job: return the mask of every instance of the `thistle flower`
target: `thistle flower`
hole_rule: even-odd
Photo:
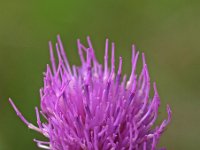
[[[153,127],[158,115],[158,109],[160,104],[160,100],[155,83],[153,84],[154,94],[153,98],[149,98],[150,88],[150,79],[144,55],[142,53],[143,69],[138,77],[135,72],[139,52],[134,51],[136,47],[132,46],[132,69],[130,77],[122,76],[122,57],[119,58],[118,70],[115,66],[115,46],[113,42],[111,45],[111,67],[108,66],[108,60],[109,42],[107,38],[105,46],[104,67],[99,63],[95,56],[93,47],[89,37],[87,39],[88,47],[86,47],[77,39],[78,50],[81,62],[81,66],[70,66],[61,41],[59,35],[57,38],[56,48],[58,59],[58,66],[55,60],[52,43],[49,41],[51,64],[52,68],[47,64],[47,69],[44,75],[44,87],[40,89],[41,103],[40,102],[41,112],[36,106],[37,127],[30,123],[24,118],[11,99],[9,100],[17,114],[28,127],[42,134],[49,139],[47,142],[34,139],[34,140],[40,148],[55,150],[124,150],[155,150],[161,135],[171,119],[171,111],[169,106],[167,106],[168,118],[158,126],[154,128]],[[47,121],[42,123],[39,116],[43,116]]]

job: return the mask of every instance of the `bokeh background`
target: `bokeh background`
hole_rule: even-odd
[[[116,43],[116,57],[122,55],[124,59],[123,72],[130,73],[131,45],[132,43],[136,44],[138,50],[145,52],[151,76],[151,81],[156,81],[161,99],[160,116],[160,120],[166,117],[166,104],[170,103],[173,113],[173,117],[172,122],[165,133],[161,138],[160,145],[165,146],[170,150],[198,150],[200,146],[200,47],[200,1],[196,0],[136,0],[106,0],[92,1],[86,0],[82,1],[56,0],[36,0],[32,1],[22,0],[0,0],[0,150],[34,150],[38,149],[32,139],[42,137],[36,133],[28,129],[18,118],[7,101],[10,96],[26,118],[32,122],[36,123],[34,107],[39,105],[39,89],[42,85],[43,73],[49,60],[48,41],[51,40],[55,42],[57,33],[61,34],[64,45],[71,64],[80,64],[76,48],[76,39],[79,38],[85,42],[86,36],[90,34],[99,61],[103,63],[103,57],[105,38],[107,37]],[[139,64],[138,71],[140,70],[142,64]]]

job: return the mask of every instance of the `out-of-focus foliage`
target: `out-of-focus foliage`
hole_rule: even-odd
[[[87,35],[90,35],[96,49],[96,54],[101,63],[103,60],[104,44],[106,36],[116,43],[116,56],[122,55],[124,59],[123,72],[130,72],[131,65],[130,61],[131,57],[131,44],[135,43],[138,49],[145,52],[150,71],[151,81],[156,81],[161,99],[161,118],[166,117],[165,106],[168,102],[171,105],[173,113],[173,118],[171,124],[161,140],[160,145],[166,145],[169,150],[177,149],[186,150],[194,150],[200,147],[199,137],[200,133],[200,101],[199,97],[200,83],[200,60],[199,38],[200,32],[200,2],[196,0],[186,1],[188,0],[165,0],[161,1],[157,0],[153,1],[146,0],[142,1],[124,0],[78,1],[52,1],[42,0],[29,1],[21,0],[13,1],[1,1],[0,6],[0,123],[0,150],[20,150],[24,149],[33,150],[38,149],[32,141],[34,137],[42,138],[28,129],[18,118],[8,103],[8,96],[12,98],[28,120],[35,122],[35,117],[34,106],[39,105],[39,88],[42,87],[42,72],[44,72],[47,63],[49,63],[48,40],[55,40],[56,34],[60,33],[68,56],[71,63],[80,64],[76,47],[76,39],[80,38],[84,41]]]

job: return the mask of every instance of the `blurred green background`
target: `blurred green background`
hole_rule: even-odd
[[[20,121],[8,103],[8,99],[10,96],[27,119],[36,123],[34,107],[39,105],[39,89],[42,85],[43,73],[49,60],[48,41],[51,40],[55,42],[56,36],[59,32],[62,38],[70,63],[80,64],[76,48],[76,39],[80,38],[85,42],[86,35],[90,35],[99,61],[103,61],[104,44],[106,36],[116,43],[116,56],[122,55],[124,60],[123,67],[123,71],[130,73],[131,44],[134,43],[141,52],[145,52],[150,72],[151,81],[156,81],[161,99],[160,120],[166,117],[166,104],[170,103],[173,113],[173,117],[172,122],[165,133],[161,138],[160,145],[165,146],[170,150],[198,150],[200,146],[200,60],[200,1],[196,0],[156,0],[152,1],[148,0],[122,0],[76,1],[62,0],[64,1],[42,0],[27,1],[25,0],[0,0],[0,150],[34,150],[38,149],[32,139],[36,137],[41,139],[41,136],[30,130]]]

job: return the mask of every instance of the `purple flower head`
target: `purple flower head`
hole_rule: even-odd
[[[51,42],[49,43],[50,49],[51,67],[47,64],[47,70],[44,76],[44,87],[40,89],[41,103],[40,102],[41,112],[36,106],[37,127],[30,123],[24,118],[14,104],[11,99],[9,101],[22,121],[30,128],[39,132],[49,139],[46,143],[45,141],[34,140],[40,148],[55,150],[155,150],[161,135],[171,119],[171,111],[169,106],[167,106],[168,118],[162,122],[159,126],[153,127],[158,115],[158,109],[160,104],[160,100],[155,83],[153,84],[154,94],[153,98],[149,98],[150,88],[150,79],[146,63],[144,54],[142,54],[143,66],[141,73],[137,76],[135,72],[139,52],[136,52],[134,46],[132,46],[132,72],[128,79],[126,75],[122,76],[122,59],[120,56],[118,68],[115,65],[115,46],[113,42],[110,47],[108,39],[106,41],[105,48],[104,65],[99,63],[95,56],[93,47],[89,37],[87,38],[88,46],[85,46],[77,39],[77,46],[81,62],[81,66],[70,66],[61,41],[59,35],[57,38],[56,48],[58,59],[58,64],[56,63]],[[111,66],[108,65],[109,56],[108,55],[109,49],[111,49]],[[42,123],[39,116],[43,116],[47,121]]]

